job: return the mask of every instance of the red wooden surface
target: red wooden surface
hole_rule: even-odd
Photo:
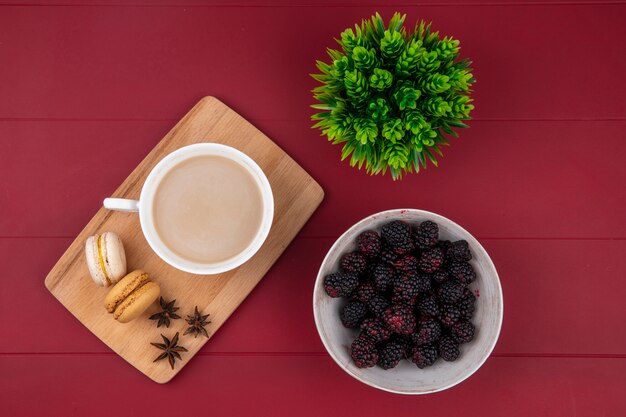
[[[312,0],[173,1],[47,0],[0,4],[0,267],[3,285],[0,299],[0,415],[142,415],[150,413],[241,415],[397,415],[617,416],[626,414],[626,343],[624,298],[626,294],[626,192],[625,141],[626,3],[622,1],[494,1],[394,2],[378,8],[386,18],[395,10],[407,12],[409,21],[425,17],[443,32],[461,38],[464,54],[475,61],[477,119],[447,151],[439,169],[431,169],[396,184],[385,178],[371,178],[338,162],[338,152],[309,127],[313,63],[343,28],[377,10],[373,2]],[[193,361],[169,385],[157,386],[112,353],[55,301],[43,287],[44,276],[101,203],[192,104],[206,94],[217,96],[263,130],[309,171],[326,189],[325,202],[265,279]],[[319,263],[335,238],[355,221],[377,210],[411,206],[442,213],[468,228],[486,246],[500,273],[506,304],[503,330],[493,355],[475,376],[449,391],[425,397],[404,397],[376,391],[348,377],[327,356],[313,326],[310,295]],[[118,402],[120,388],[139,399],[120,409]]]

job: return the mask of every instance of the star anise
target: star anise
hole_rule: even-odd
[[[177,332],[175,336],[170,340],[161,334],[164,343],[155,343],[151,342],[151,344],[159,349],[165,351],[159,355],[153,362],[156,362],[163,359],[167,357],[167,358],[172,369],[174,369],[174,364],[176,359],[182,359],[179,352],[187,352],[188,350],[184,347],[178,345],[179,333]]]
[[[158,320],[157,328],[162,326],[160,325],[165,325],[168,329],[170,325],[170,319],[180,319],[181,317],[175,313],[180,309],[174,306],[176,300],[172,300],[171,302],[166,302],[161,296],[159,301],[162,311],[154,314],[149,317],[150,320]]]
[[[187,322],[190,326],[185,330],[184,335],[190,334],[190,333],[194,334],[194,338],[201,334],[202,334],[208,338],[209,336],[204,326],[212,322],[207,321],[209,314],[205,315],[201,315],[196,305],[194,315],[188,315],[186,319]]]

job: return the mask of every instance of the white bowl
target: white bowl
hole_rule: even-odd
[[[449,219],[430,212],[414,209],[397,209],[377,213],[362,220],[345,232],[332,246],[321,265],[314,288],[313,302],[315,323],[323,344],[336,363],[349,374],[363,383],[379,389],[395,393],[412,395],[434,393],[455,386],[477,371],[486,360],[494,348],[500,332],[503,316],[503,296],[497,272],[488,254],[480,244],[471,234]],[[408,360],[404,360],[395,368],[387,370],[377,367],[360,369],[355,366],[350,356],[350,346],[359,331],[345,328],[340,321],[339,313],[346,300],[328,297],[323,288],[324,277],[338,269],[340,257],[345,253],[355,250],[355,239],[363,231],[373,229],[379,231],[383,224],[397,219],[412,223],[418,223],[428,220],[438,223],[440,239],[453,241],[463,239],[468,242],[473,258],[470,262],[475,269],[477,277],[470,287],[478,296],[475,313],[472,321],[476,327],[475,338],[469,343],[461,345],[461,356],[455,362],[446,362],[440,359],[431,367],[420,369]]]

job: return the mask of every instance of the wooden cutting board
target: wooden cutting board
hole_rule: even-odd
[[[320,186],[292,159],[265,135],[231,109],[213,97],[205,97],[164,137],[114,193],[112,197],[138,199],[143,184],[151,169],[166,155],[183,146],[200,142],[213,142],[225,144],[241,150],[255,160],[269,179],[275,199],[275,214],[271,231],[265,243],[254,257],[236,270],[218,275],[202,276],[181,272],[166,264],[152,252],[141,232],[138,214],[109,211],[101,208],[73,242],[45,279],[45,286],[76,318],[119,355],[158,384],[167,382],[180,371],[207,341],[205,337],[182,336],[187,324],[183,319],[173,321],[169,328],[156,328],[155,321],[148,320],[149,315],[160,310],[156,304],[135,321],[125,324],[117,323],[104,307],[104,298],[108,290],[95,285],[89,275],[85,260],[84,245],[88,236],[106,231],[114,231],[121,237],[126,250],[128,270],[143,269],[161,286],[162,295],[166,300],[176,299],[182,316],[192,313],[195,305],[205,314],[209,313],[211,322],[207,327],[210,337],[214,334],[252,290],[287,247],[324,198],[324,193]],[[161,342],[161,333],[170,339],[176,332],[180,332],[180,344],[188,349],[173,371],[165,360],[153,364],[153,359],[161,352],[152,346],[149,342]]]

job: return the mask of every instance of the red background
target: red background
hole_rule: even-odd
[[[369,1],[295,0],[182,0],[105,1],[33,0],[18,4],[0,4],[0,312],[0,415],[118,416],[123,415],[268,415],[277,416],[368,415],[615,416],[626,414],[626,324],[624,302],[626,287],[625,156],[626,98],[626,3],[622,1],[447,0],[378,6]],[[156,385],[123,361],[73,318],[43,287],[44,277],[101,203],[191,106],[205,95],[215,95],[252,122],[296,159],[327,190],[324,203],[261,283],[209,343],[170,384]],[[440,213],[463,225],[483,243],[499,270],[505,298],[505,317],[501,336],[492,356],[472,378],[448,391],[428,396],[405,397],[374,390],[349,377],[327,356],[314,328],[311,307],[312,286],[321,260],[336,237],[357,220],[376,211],[399,207],[416,207]],[[309,127],[313,65],[342,29],[378,10],[388,19],[396,9],[407,13],[409,23],[421,18],[432,20],[437,29],[462,41],[462,54],[474,60],[476,83],[474,120],[446,152],[440,166],[393,184],[389,178],[370,177],[339,162],[339,152]]]

